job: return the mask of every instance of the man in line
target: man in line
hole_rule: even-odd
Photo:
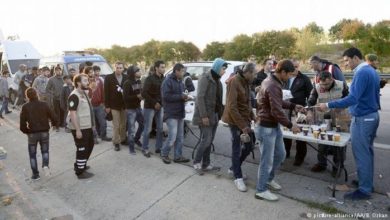
[[[348,107],[352,117],[351,127],[350,125],[352,149],[357,169],[358,177],[358,189],[352,192],[346,193],[343,198],[354,200],[370,199],[373,187],[374,163],[374,152],[373,145],[379,123],[379,116],[378,111],[380,108],[379,94],[380,86],[380,79],[374,68],[364,62],[361,52],[356,48],[352,47],[343,52],[343,57],[345,64],[353,70],[354,74],[349,93],[345,98],[327,103],[319,104],[322,110],[329,108],[344,108]]]
[[[61,108],[64,112],[64,118],[61,120],[64,120],[65,128],[65,132],[70,133],[70,129],[68,128],[66,120],[68,113],[68,98],[74,88],[73,86],[73,82],[69,75],[64,75],[66,76],[63,76],[64,85],[63,86],[60,97],[60,104]]]
[[[327,102],[343,98],[347,96],[349,92],[347,86],[342,81],[334,80],[330,72],[321,72],[319,75],[319,82],[312,91],[308,100],[308,106],[313,106],[319,103],[327,103]],[[337,167],[343,167],[343,164],[345,156],[345,152],[344,152],[339,149],[346,149],[344,148],[337,148],[329,145],[319,144],[318,147],[318,151],[317,155],[318,163],[314,165],[311,169],[312,172],[321,172],[327,169],[327,161],[326,157],[330,154],[333,155],[333,160],[336,166],[332,168],[332,176],[336,177],[337,173]],[[336,127],[336,118],[344,109],[337,111],[333,110],[329,113],[327,113],[328,117],[332,119],[332,127]],[[323,121],[326,115],[320,112],[316,112],[316,119],[313,119],[316,121],[317,119]],[[310,112],[308,112],[308,119],[312,118]],[[343,132],[347,132],[347,130],[343,130]]]
[[[165,63],[161,60],[159,60],[154,63],[154,72],[145,79],[144,86],[142,92],[142,97],[145,99],[144,104],[144,127],[142,147],[142,152],[145,157],[149,158],[151,154],[149,150],[149,132],[151,131],[153,118],[155,117],[157,132],[156,138],[155,153],[160,154],[163,142],[163,136],[162,138],[163,128],[163,107],[161,97],[161,85],[164,79]]]
[[[46,102],[48,101],[47,98],[48,98],[47,95],[46,88],[49,80],[50,70],[47,66],[46,66],[41,69],[40,75],[36,77],[32,85],[33,88],[36,89],[36,90],[38,94],[39,100]]]
[[[282,60],[276,65],[275,73],[267,77],[263,82],[260,91],[260,99],[258,100],[257,121],[255,129],[255,134],[260,143],[260,150],[261,154],[259,166],[255,198],[259,199],[263,199],[271,201],[275,201],[279,198],[274,194],[270,192],[269,188],[276,191],[281,189],[282,187],[274,180],[275,172],[283,161],[284,161],[286,153],[283,141],[283,135],[280,125],[284,126],[290,129],[295,133],[300,131],[300,129],[288,119],[283,109],[295,109],[295,111],[302,110],[303,107],[283,100],[282,90],[282,86],[289,78],[291,73],[294,72],[294,64],[289,60]]]
[[[76,147],[76,160],[74,164],[74,168],[76,176],[80,179],[84,179],[89,178],[93,176],[93,174],[85,171],[89,168],[87,165],[88,160],[92,152],[94,146],[93,131],[92,129],[94,125],[93,115],[93,111],[92,106],[88,97],[85,91],[89,89],[89,80],[87,75],[83,74],[79,74],[74,77],[74,84],[75,88],[72,92],[68,99],[69,113],[70,117],[70,121],[69,126],[73,135]]]
[[[61,109],[60,104],[60,98],[64,82],[62,76],[62,70],[60,66],[56,66],[54,70],[55,71],[55,75],[51,77],[48,81],[48,83],[46,89],[46,93],[48,94],[49,106],[51,106],[55,114],[56,114],[57,120],[59,123],[56,128],[56,131],[59,132],[59,127],[65,127],[64,122],[64,111]]]
[[[8,107],[9,90],[8,83],[9,71],[5,70],[2,74],[0,78],[0,98],[2,101],[2,105],[0,111],[0,118],[4,119],[3,114],[2,116],[3,111],[7,114],[11,113],[12,111],[9,110]]]
[[[185,73],[185,67],[179,63],[174,66],[172,74],[171,74],[163,81],[161,90],[163,106],[164,106],[164,120],[166,121],[168,128],[168,137],[163,146],[161,154],[162,160],[165,164],[170,164],[171,160],[169,156],[170,149],[174,147],[174,163],[186,163],[190,161],[190,160],[182,156],[182,150],[184,135],[185,102],[188,100],[188,95],[184,93],[184,84],[182,80]]]
[[[289,101],[295,104],[300,104],[298,105],[306,106],[306,100],[310,97],[310,93],[313,88],[310,78],[303,74],[299,70],[299,61],[293,60],[295,71],[291,75],[291,76],[285,85],[284,89],[290,90],[293,97]],[[295,159],[293,165],[296,166],[300,166],[304,161],[305,155],[306,157],[307,149],[306,142],[297,140],[296,143],[296,152]],[[292,140],[284,138],[283,140],[285,145],[286,153],[286,158],[290,158],[290,152],[292,144]],[[288,112],[288,116],[290,121],[293,113],[290,109]]]
[[[114,150],[119,152],[120,148],[120,144],[127,145],[126,134],[126,120],[125,107],[123,99],[123,84],[127,79],[127,75],[123,74],[124,68],[124,64],[121,62],[115,62],[115,71],[111,74],[107,75],[104,81],[104,101],[107,115],[111,111],[113,118],[112,122],[113,124],[113,136],[112,140],[114,145]]]
[[[237,74],[229,80],[227,87],[227,99],[225,111],[222,117],[222,121],[228,124],[231,132],[232,148],[232,167],[228,170],[233,172],[235,178],[234,182],[238,190],[244,192],[248,190],[244,182],[241,167],[247,156],[252,152],[254,140],[250,140],[253,136],[251,126],[251,121],[254,120],[254,115],[252,110],[250,88],[256,69],[256,65],[253,63],[247,63],[242,70],[238,70]],[[241,150],[241,143],[242,143],[241,137],[247,137],[247,141],[242,141],[244,146]]]
[[[202,74],[198,81],[197,96],[195,106],[195,110],[192,122],[195,126],[199,126],[201,134],[201,138],[193,163],[194,170],[201,174],[205,171],[219,171],[220,167],[215,166],[211,164],[210,160],[211,146],[214,139],[218,124],[223,112],[222,95],[223,94],[222,87],[220,80],[221,76],[225,74],[228,63],[224,60],[220,58],[216,58],[213,63],[212,67],[209,71]]]
[[[49,161],[49,129],[50,131],[49,119],[54,127],[58,123],[58,119],[51,110],[46,102],[40,101],[39,102],[37,93],[34,88],[29,88],[25,91],[28,102],[22,106],[22,109],[20,115],[20,129],[23,133],[27,134],[28,140],[28,148],[31,168],[32,170],[32,175],[31,179],[36,180],[40,179],[37,163],[36,155],[37,149],[37,144],[39,143],[41,147],[42,159],[42,166],[46,176],[50,176]]]
[[[331,73],[333,78],[337,80],[342,81],[345,83],[346,83],[345,78],[341,70],[338,65],[332,63],[326,60],[322,59],[317,56],[312,56],[309,60],[311,66],[313,70],[317,73],[315,78],[314,83],[319,83],[319,78],[318,76],[321,72],[326,71]]]
[[[13,104],[13,108],[17,107],[16,106],[16,105],[20,105],[24,103],[24,99],[25,95],[23,94],[22,89],[20,86],[20,81],[21,83],[22,78],[26,73],[27,75],[27,67],[25,64],[21,64],[19,65],[19,69],[15,74],[14,78],[14,82],[18,87],[18,94],[14,103]]]

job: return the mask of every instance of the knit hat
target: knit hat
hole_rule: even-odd
[[[226,61],[221,58],[216,58],[213,63],[212,65],[212,69],[215,73],[219,74],[222,68],[223,67],[227,67],[228,63]]]
[[[377,61],[378,59],[377,55],[373,54],[367,54],[365,57],[366,60],[369,61],[374,62],[372,61]]]

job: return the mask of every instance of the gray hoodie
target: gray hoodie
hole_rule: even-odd
[[[62,91],[63,85],[64,84],[62,76],[58,76],[54,75],[49,80],[46,89],[47,94],[54,100],[60,100],[60,96]]]

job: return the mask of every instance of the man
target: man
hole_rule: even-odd
[[[345,194],[343,198],[354,200],[369,199],[371,195],[373,186],[374,164],[373,144],[377,129],[379,125],[379,117],[378,110],[380,109],[379,94],[379,77],[374,68],[363,61],[363,57],[360,51],[356,48],[352,47],[343,52],[343,57],[345,64],[353,70],[354,74],[350,89],[348,96],[340,100],[319,104],[322,110],[329,108],[344,108],[348,107],[352,117],[351,127],[350,125],[352,149],[357,169],[359,186],[357,190]]]
[[[66,117],[67,119],[68,111],[68,98],[74,88],[73,86],[73,82],[69,75],[64,75],[66,76],[63,76],[64,85],[63,86],[60,97],[60,104],[61,108],[64,112],[64,117],[62,120],[64,121],[65,127],[65,132],[70,133],[70,129],[67,126]]]
[[[308,106],[313,106],[319,103],[324,103],[335,100],[343,98],[347,96],[349,92],[347,87],[342,81],[334,80],[330,72],[321,72],[319,75],[319,82],[312,91],[308,100]],[[336,177],[337,173],[337,167],[343,167],[343,164],[345,156],[345,152],[341,151],[340,148],[322,144],[318,144],[318,151],[317,155],[318,163],[314,165],[311,169],[312,172],[321,172],[326,170],[327,164],[327,155],[332,154],[333,156],[333,160],[336,166],[332,168],[332,176]],[[341,114],[342,109],[338,111],[331,111],[327,117],[332,119],[332,127],[336,127],[336,119],[338,114]],[[325,116],[319,112],[316,112],[316,119],[323,121]],[[311,118],[309,115],[309,119]]]
[[[146,78],[144,83],[144,87],[142,91],[142,96],[145,100],[144,101],[144,127],[142,147],[142,152],[145,157],[149,158],[151,154],[149,151],[149,132],[151,131],[153,118],[155,117],[157,132],[156,138],[155,153],[160,154],[163,142],[162,136],[163,128],[163,107],[161,97],[161,85],[164,79],[165,63],[161,60],[159,60],[154,63],[154,72]]]
[[[220,167],[211,164],[210,159],[211,146],[214,139],[218,124],[223,112],[222,95],[223,94],[222,87],[220,80],[221,76],[225,74],[228,63],[224,60],[220,58],[216,58],[213,63],[211,69],[201,75],[198,81],[197,94],[195,105],[195,110],[192,122],[194,126],[198,125],[201,133],[201,138],[193,163],[194,170],[203,175],[203,171],[219,171]]]
[[[7,114],[11,113],[12,111],[9,110],[8,107],[9,90],[8,83],[9,71],[5,70],[6,71],[3,71],[2,75],[0,78],[0,100],[2,100],[2,105],[0,111],[0,118],[4,119],[3,114],[2,116],[3,111]]]
[[[143,130],[143,119],[141,105],[141,101],[143,98],[141,94],[142,88],[142,84],[140,79],[141,77],[140,69],[135,66],[130,66],[127,70],[128,80],[124,84],[124,90],[123,94],[124,102],[127,114],[127,124],[128,142],[130,154],[135,155],[136,153],[134,148],[134,144],[140,145],[139,139],[141,134]],[[135,129],[135,124],[136,120],[138,123],[138,129],[136,133]]]
[[[33,88],[36,89],[36,90],[38,94],[39,100],[47,102],[48,100],[46,89],[49,80],[50,70],[47,66],[46,66],[42,68],[41,71],[40,75],[36,77],[32,85]]]
[[[63,86],[64,82],[62,76],[62,71],[61,67],[57,65],[54,70],[55,71],[55,75],[51,77],[48,81],[47,87],[46,88],[46,92],[48,96],[49,104],[56,115],[57,119],[59,123],[57,127],[56,126],[56,131],[59,132],[59,127],[65,127],[64,123],[62,119],[64,118],[64,111],[61,109],[60,104],[60,99]]]
[[[104,85],[103,81],[100,77],[100,67],[98,66],[93,66],[91,71],[93,76],[89,79],[92,81],[91,86],[91,90],[90,95],[91,99],[91,103],[93,107],[94,117],[95,115],[95,119],[96,128],[97,135],[101,138],[102,141],[111,141],[112,139],[107,137],[107,125],[106,118],[105,120],[106,115],[104,107]]]
[[[373,54],[367,54],[365,57],[366,62],[370,65],[377,71],[378,71],[379,63],[377,55]],[[387,80],[383,79],[381,79],[380,82],[380,86],[381,90],[387,83]]]
[[[94,146],[93,131],[92,129],[94,125],[93,115],[93,111],[92,106],[88,97],[85,91],[89,89],[89,80],[87,75],[83,74],[79,74],[74,77],[74,82],[75,88],[72,92],[68,99],[70,121],[69,125],[75,142],[76,148],[76,160],[74,164],[74,168],[76,176],[80,179],[84,179],[89,178],[93,176],[93,174],[85,171],[90,167],[86,165],[91,154]]]
[[[163,146],[161,154],[162,161],[166,164],[170,164],[171,160],[169,156],[170,149],[174,147],[175,148],[174,155],[174,163],[186,163],[190,161],[190,160],[182,156],[182,150],[184,135],[185,102],[188,100],[188,96],[184,90],[184,84],[182,80],[185,73],[185,67],[179,63],[174,66],[172,74],[171,74],[163,81],[161,90],[163,106],[164,106],[164,119],[168,127],[168,137]]]
[[[14,103],[13,104],[13,108],[17,107],[16,106],[24,103],[24,95],[22,91],[22,87],[21,89],[20,84],[22,78],[26,73],[27,75],[27,67],[25,64],[21,64],[19,65],[19,69],[15,74],[14,78],[14,82],[18,87],[18,95]]]
[[[50,176],[49,161],[49,119],[54,127],[58,123],[57,118],[54,114],[50,109],[47,103],[38,100],[37,92],[32,88],[28,88],[25,93],[29,103],[24,104],[21,111],[20,116],[20,130],[28,136],[28,148],[31,168],[32,170],[32,175],[31,179],[36,180],[40,179],[37,163],[36,153],[37,151],[37,145],[39,141],[41,147],[42,159],[42,166],[46,176]]]
[[[225,109],[222,117],[222,121],[228,124],[231,132],[232,148],[232,167],[228,170],[233,172],[235,178],[234,182],[238,190],[244,192],[248,190],[244,182],[241,167],[247,156],[252,152],[254,140],[250,140],[253,136],[251,128],[251,122],[254,118],[251,103],[250,87],[256,70],[256,65],[253,63],[246,63],[242,70],[238,70],[237,74],[229,80],[227,87],[227,100]],[[244,145],[241,150],[241,137],[247,136],[249,141],[243,143]]]
[[[284,126],[292,130],[292,132],[296,133],[300,131],[296,124],[292,123],[285,114],[283,108],[297,111],[302,110],[303,107],[283,100],[282,87],[283,83],[287,82],[292,72],[294,72],[294,64],[289,60],[282,60],[276,65],[275,73],[267,77],[263,82],[260,91],[260,99],[258,99],[257,121],[255,129],[255,134],[260,143],[260,150],[261,154],[258,173],[258,178],[255,197],[258,199],[263,199],[271,201],[275,201],[279,198],[274,194],[270,192],[269,188],[273,190],[281,190],[282,187],[274,180],[275,172],[285,158],[286,153],[283,141],[283,135],[280,125]]]
[[[337,80],[342,81],[345,83],[345,78],[343,74],[338,65],[332,63],[326,60],[322,59],[317,56],[312,56],[309,60],[310,64],[312,69],[317,73],[314,81],[315,83],[319,83],[319,79],[318,74],[324,71],[330,72],[331,73],[333,78]]]
[[[291,78],[287,82],[284,87],[284,89],[290,90],[293,97],[289,101],[292,103],[301,105],[306,107],[306,101],[309,97],[313,86],[311,82],[310,78],[303,74],[299,70],[299,61],[293,60],[295,71],[291,74]],[[304,161],[305,155],[306,157],[307,149],[306,142],[296,140],[296,151],[295,160],[293,164],[295,166],[300,166]],[[290,151],[292,144],[292,139],[283,139],[286,151],[286,158],[290,158]],[[293,111],[288,111],[288,116],[291,121]]]
[[[26,92],[27,88],[32,87],[33,82],[37,75],[38,69],[37,67],[32,67],[31,71],[27,71],[27,73],[21,78],[20,85],[19,84],[21,91],[22,89],[22,93],[25,94],[25,90]]]
[[[115,62],[115,71],[111,74],[107,75],[104,82],[104,101],[107,115],[111,111],[113,118],[112,122],[113,124],[113,136],[112,140],[114,145],[114,150],[119,152],[120,148],[120,144],[125,145],[127,144],[126,135],[126,123],[125,104],[124,106],[122,91],[123,93],[123,84],[127,79],[127,75],[123,74],[124,68],[124,64],[121,62]]]
[[[255,92],[255,88],[261,85],[262,81],[268,77],[271,73],[273,68],[273,60],[269,58],[268,58],[263,61],[263,67],[256,75],[255,79],[253,80],[252,87],[252,91]],[[257,94],[257,91],[256,92]]]

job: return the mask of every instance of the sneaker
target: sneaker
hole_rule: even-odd
[[[247,190],[247,188],[242,178],[237,178],[239,179],[234,180],[234,182],[238,190],[242,192],[246,192]]]
[[[143,155],[148,158],[152,157],[151,156],[150,152],[148,150],[144,151],[146,150],[142,150]]]
[[[283,188],[275,181],[273,180],[267,183],[268,187],[272,190],[277,191],[281,190]]]
[[[185,163],[190,162],[190,159],[188,159],[182,156],[180,156],[180,157],[173,160],[175,163]]]
[[[112,138],[104,137],[102,137],[101,140],[104,141],[108,141],[106,142],[112,141]]]
[[[326,170],[326,167],[323,166],[319,164],[315,164],[311,169],[312,172],[321,172]]]
[[[233,169],[232,171],[229,167],[228,171],[228,175],[232,178],[234,178],[234,174]],[[247,175],[242,173],[242,178],[245,180],[247,180],[248,176],[247,178]]]
[[[50,176],[51,174],[50,170],[48,166],[44,166],[43,169],[44,173],[46,177]]]
[[[202,167],[200,163],[195,163],[193,166],[193,167],[195,170],[199,175],[203,175],[204,173],[202,169]]]
[[[255,194],[255,198],[257,199],[264,200],[273,201],[277,201],[279,198],[274,194],[268,190],[267,190],[263,192],[258,192]]]
[[[120,145],[119,144],[115,144],[114,150],[116,151],[120,151]]]
[[[31,179],[35,181],[35,180],[39,180],[40,178],[39,174],[37,173],[38,174],[33,174],[31,178]]]
[[[141,144],[140,140],[135,140],[135,144],[139,146],[140,147],[142,147],[142,142]]]
[[[76,174],[78,179],[87,179],[92,177],[95,175],[92,173],[90,173],[86,171],[84,171],[84,172],[80,174]]]
[[[163,162],[166,164],[170,164],[171,162],[171,158],[170,160],[169,156],[163,156],[161,157]]]
[[[130,151],[131,156],[132,155],[136,155],[136,151],[133,149],[131,150]]]
[[[156,149],[155,152],[156,154],[160,154],[161,153],[161,149]]]
[[[207,167],[203,167],[202,165],[202,170],[205,171],[220,171],[221,167],[215,166],[211,164],[210,163]]]
[[[345,193],[344,195],[344,199],[349,200],[367,200],[371,198],[371,196],[370,195],[363,192],[359,190],[354,190],[356,191]]]

